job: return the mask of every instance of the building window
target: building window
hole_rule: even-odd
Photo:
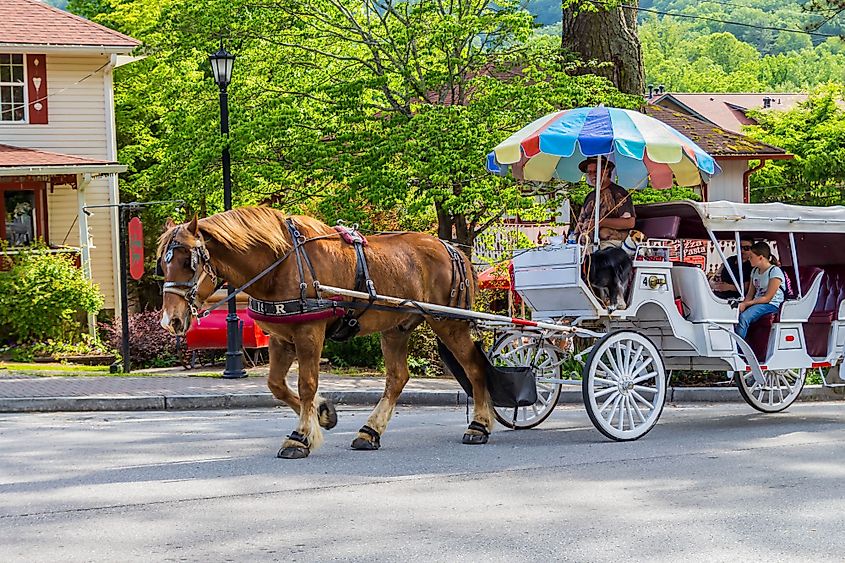
[[[0,211],[4,217],[4,221],[0,226],[0,234],[9,246],[29,246],[39,238],[47,239],[46,224],[46,191],[44,187],[34,185],[30,188],[28,184],[0,184]]]
[[[24,122],[26,103],[25,97],[24,58],[23,54],[0,54],[0,122]]]

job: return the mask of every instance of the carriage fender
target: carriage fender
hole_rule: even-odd
[[[650,299],[636,304],[636,308],[615,311],[611,316],[612,319],[617,317],[624,318],[637,317],[642,308],[651,305],[660,309],[671,327],[673,337],[686,343],[693,349],[697,349],[691,329],[692,323],[682,318],[673,302],[671,307],[659,300],[654,299]]]
[[[708,328],[715,330],[720,330],[725,332],[729,335],[731,339],[735,341],[744,355],[746,362],[749,366],[756,382],[760,384],[765,384],[765,379],[760,366],[754,353],[746,341],[733,331],[719,325],[712,323],[708,323]]]

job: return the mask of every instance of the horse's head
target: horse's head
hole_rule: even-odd
[[[192,317],[196,316],[200,307],[217,287],[217,277],[211,265],[205,241],[199,230],[197,217],[189,223],[177,225],[171,220],[167,221],[165,233],[159,238],[158,265],[164,279],[163,288],[163,301],[161,325],[173,334],[182,335],[189,329]]]

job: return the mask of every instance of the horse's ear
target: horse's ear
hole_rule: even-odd
[[[174,220],[170,217],[168,217],[165,222],[164,227],[165,231],[172,229],[172,228],[176,227],[176,224]]]
[[[192,235],[196,236],[198,233],[198,216],[195,214],[193,218],[189,224],[188,225],[188,230]]]

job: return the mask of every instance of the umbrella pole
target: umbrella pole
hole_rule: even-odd
[[[594,207],[594,241],[595,249],[597,250],[599,246],[599,228],[600,206],[600,193],[602,182],[601,156],[597,156],[597,161],[595,194]]]

